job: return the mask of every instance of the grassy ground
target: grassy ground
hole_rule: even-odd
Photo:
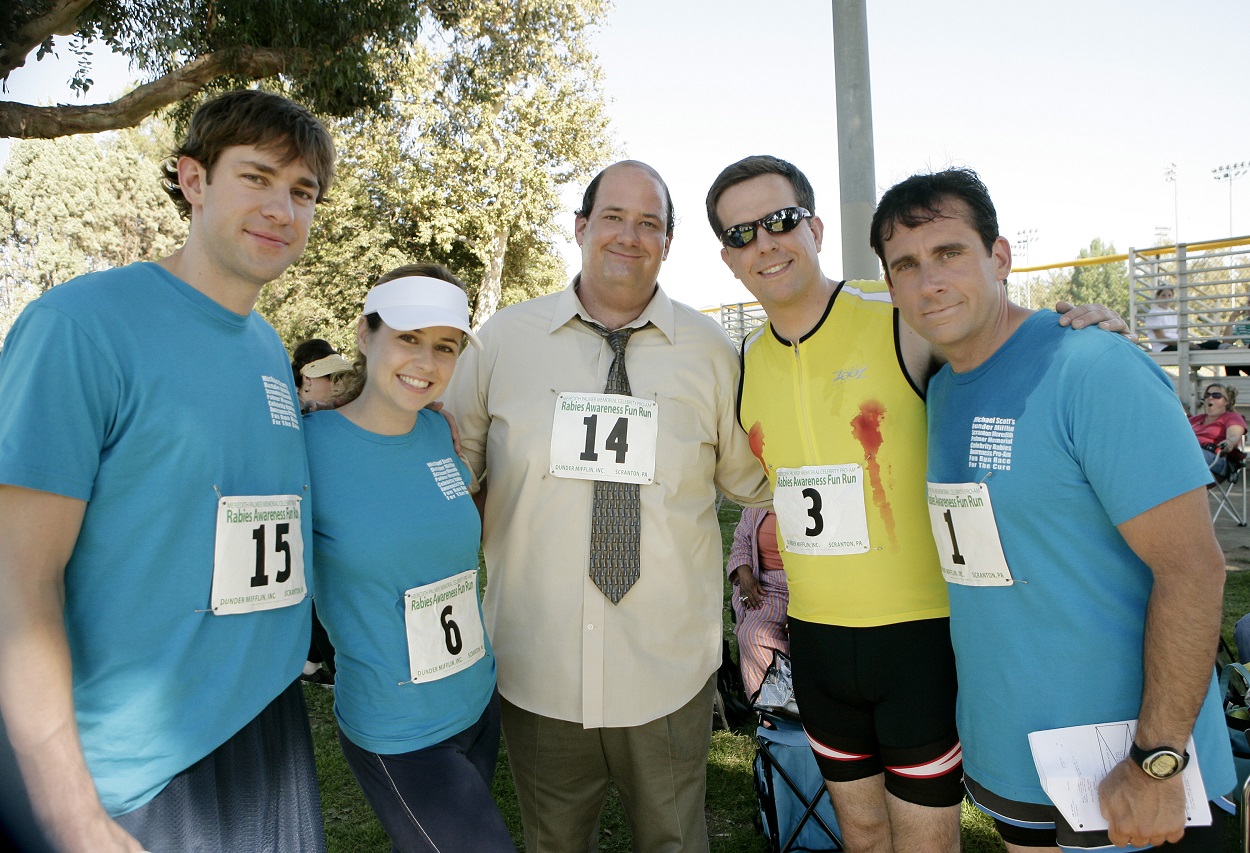
[[[350,773],[337,742],[332,708],[333,692],[320,687],[308,686],[305,690],[314,735],[329,853],[387,853],[391,847]],[[754,828],[757,811],[751,767],[755,751],[754,729],[714,732],[708,771],[707,812],[712,853],[763,853],[766,844]],[[1001,853],[1004,849],[989,819],[965,804],[962,817],[962,847],[968,853]],[[519,850],[524,850],[520,819],[507,761],[506,748],[502,748],[492,791]],[[609,798],[601,824],[600,851],[632,851],[632,838],[620,804],[613,792]],[[1230,572],[1226,585],[1223,634],[1232,643],[1232,627],[1238,617],[1250,611],[1250,570]],[[725,502],[720,515],[726,551],[739,513],[738,506]],[[1241,850],[1239,833],[1231,821],[1224,853],[1236,853]],[[732,636],[728,614],[725,623]]]

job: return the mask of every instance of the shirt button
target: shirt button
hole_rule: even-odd
[[[594,626],[593,624],[589,624],[586,626],[588,631],[592,631],[594,630]]]

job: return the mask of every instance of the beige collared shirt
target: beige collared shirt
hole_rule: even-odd
[[[736,501],[760,506],[770,500],[767,480],[734,416],[739,367],[734,347],[713,319],[668,298],[660,288],[637,321],[626,351],[626,365],[633,396],[657,401],[658,429],[654,483],[641,485],[641,566],[639,582],[614,606],[588,577],[592,480],[558,478],[548,473],[556,396],[562,392],[602,392],[614,354],[605,339],[578,319],[590,319],[573,287],[501,310],[481,328],[482,351],[467,349],[460,358],[446,401],[459,423],[463,450],[475,475],[486,474],[488,491],[483,530],[488,580],[484,600],[486,623],[497,658],[499,690],[510,702],[537,714],[583,724],[586,728],[641,725],[675,711],[696,695],[721,662],[723,583],[721,538],[715,510],[717,488]]]

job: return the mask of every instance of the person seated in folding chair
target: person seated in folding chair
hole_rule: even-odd
[[[732,600],[741,671],[747,695],[753,700],[772,660],[774,648],[789,655],[789,640],[786,617],[789,593],[777,543],[776,517],[772,510],[744,507],[727,560],[728,576],[734,586]]]
[[[1230,459],[1237,461],[1243,458],[1240,443],[1247,430],[1245,419],[1235,411],[1236,393],[1235,388],[1217,383],[1209,384],[1203,393],[1204,412],[1189,417],[1189,422],[1203,450],[1204,456],[1214,476],[1218,480],[1226,478]]]

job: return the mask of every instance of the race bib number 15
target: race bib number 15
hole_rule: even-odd
[[[238,614],[291,606],[303,600],[307,593],[304,568],[300,497],[295,495],[221,497],[218,504],[211,603],[211,611],[216,615]]]

